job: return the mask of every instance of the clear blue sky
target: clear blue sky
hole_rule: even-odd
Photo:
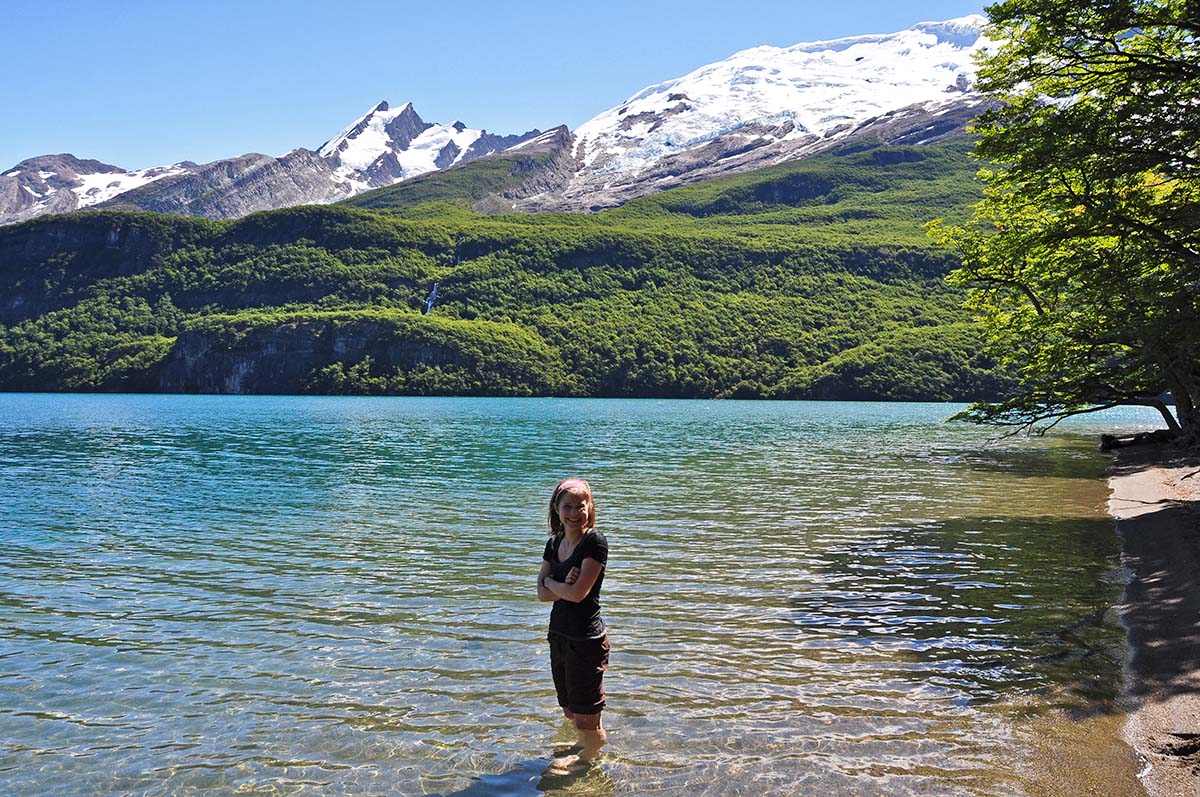
[[[510,133],[565,124],[573,128],[648,85],[677,77],[742,49],[904,29],[919,21],[948,19],[982,11],[983,3],[970,0],[712,0],[498,1],[420,2],[357,0],[294,2],[254,0],[6,0],[0,5],[6,29],[0,43],[0,170],[37,155],[66,152],[132,169],[189,160],[204,162],[256,151],[278,156],[298,146],[314,149],[382,99],[396,106],[410,100],[423,119]]]

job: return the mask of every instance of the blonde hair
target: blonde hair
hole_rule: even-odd
[[[568,478],[560,482],[555,488],[550,499],[547,518],[549,535],[553,536],[565,532],[557,511],[557,503],[562,496],[567,493],[584,493],[589,505],[588,518],[585,524],[584,531],[588,531],[594,528],[596,524],[596,508],[590,485],[586,480],[577,478]]]

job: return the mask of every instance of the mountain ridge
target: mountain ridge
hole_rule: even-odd
[[[456,122],[450,125],[425,122],[408,102],[393,112],[384,100],[316,150],[298,148],[278,157],[252,152],[203,164],[186,161],[171,165],[131,171],[95,160],[83,160],[69,154],[31,157],[0,175],[0,224],[24,221],[41,215],[88,209],[144,210],[217,219],[237,218],[256,211],[306,204],[324,204],[490,154],[542,135],[537,129],[521,134],[497,135]]]

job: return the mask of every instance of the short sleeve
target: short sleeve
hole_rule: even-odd
[[[608,545],[606,537],[602,534],[598,532],[594,532],[585,539],[585,545],[582,550],[581,555],[581,559],[586,558],[592,558],[598,561],[602,565],[606,565],[608,556]]]
[[[556,558],[556,553],[554,549],[556,538],[551,536],[547,541],[544,551],[543,558],[545,561],[555,562]]]

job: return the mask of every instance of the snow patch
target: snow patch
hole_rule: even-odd
[[[422,133],[409,144],[408,148],[397,154],[397,158],[404,170],[406,178],[438,169],[435,162],[442,150],[452,142],[457,146],[458,152],[450,165],[459,162],[467,150],[482,134],[481,130],[464,129],[460,131],[453,126],[435,125]]]
[[[504,152],[510,152],[552,141],[556,133],[552,130],[507,148]]]
[[[80,185],[73,189],[77,196],[79,207],[86,207],[107,201],[125,192],[167,177],[185,173],[189,171],[186,167],[177,164],[169,167],[156,167],[129,172],[97,173],[79,176]]]

